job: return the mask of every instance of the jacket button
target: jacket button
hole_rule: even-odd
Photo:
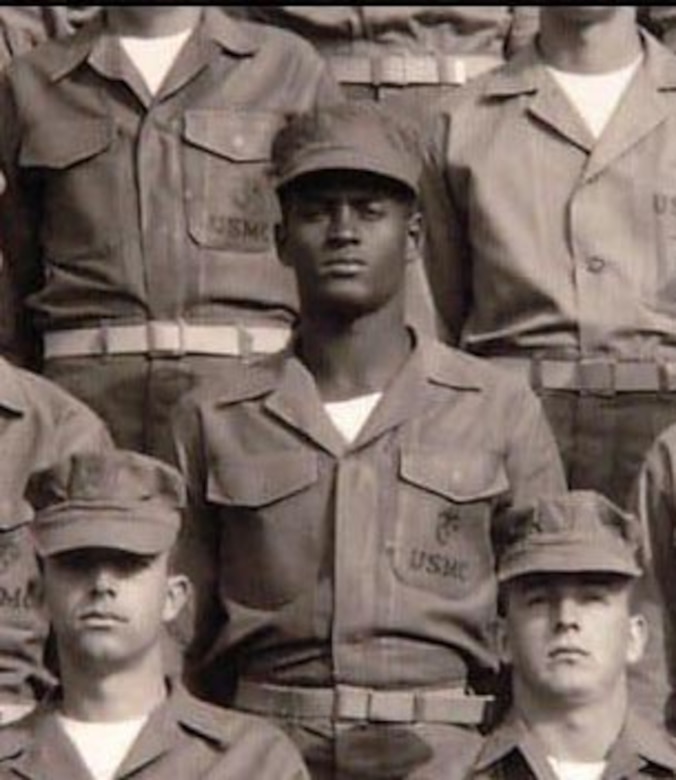
[[[604,269],[606,265],[606,261],[602,258],[597,256],[593,256],[586,260],[586,266],[588,270],[593,273],[600,273]]]

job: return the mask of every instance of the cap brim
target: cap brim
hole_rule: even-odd
[[[86,511],[75,511],[63,512],[51,517],[48,522],[41,521],[38,528],[34,528],[35,543],[38,553],[44,557],[77,549],[97,547],[113,549],[143,555],[152,555],[161,553],[170,549],[176,540],[180,519],[176,515],[176,522],[171,524],[166,516],[159,520],[151,516],[135,514],[132,521],[118,512],[100,512],[90,509]]]
[[[497,578],[500,583],[523,575],[541,573],[557,573],[594,572],[623,575],[629,577],[639,577],[642,573],[640,567],[626,556],[616,555],[612,551],[589,547],[582,549],[578,546],[570,547],[564,545],[555,547],[544,546],[540,549],[531,548],[526,552],[503,559],[498,569]]]
[[[417,176],[400,166],[392,165],[390,161],[379,157],[355,152],[349,149],[334,149],[326,150],[322,149],[315,152],[308,152],[289,170],[278,175],[276,184],[277,188],[282,188],[298,178],[314,173],[330,170],[347,170],[371,173],[391,179],[407,187],[413,194],[418,195],[418,183]]]

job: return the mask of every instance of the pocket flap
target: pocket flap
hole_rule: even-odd
[[[459,458],[455,456],[422,450],[411,450],[401,453],[400,472],[402,479],[414,485],[449,498],[456,502],[470,502],[505,493],[509,490],[509,483],[503,466],[498,457],[481,454]]]
[[[231,460],[216,464],[210,468],[208,476],[207,493],[209,501],[230,506],[261,507],[294,494],[314,483],[318,477],[317,457],[312,452],[290,452],[257,455],[238,460]]]
[[[19,156],[19,164],[24,167],[43,167],[57,169],[63,169],[101,153],[112,145],[115,134],[114,126],[111,122],[104,120],[87,120],[71,121],[57,120],[44,123],[38,126],[30,128],[23,140]]]
[[[247,111],[235,112],[192,110],[185,113],[185,139],[193,145],[234,161],[265,161],[270,159],[272,139],[278,125],[278,118],[271,114]]]

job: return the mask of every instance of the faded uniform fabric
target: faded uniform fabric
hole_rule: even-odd
[[[311,41],[325,58],[330,71],[349,98],[377,100],[425,126],[441,94],[451,101],[461,86],[481,73],[496,67],[531,40],[538,28],[539,8],[524,6],[458,6],[448,5],[426,6],[264,6],[253,4],[243,10],[229,9],[229,13],[243,13],[252,19],[292,30]],[[443,323],[436,317],[432,297],[422,263],[418,260],[408,268],[406,288],[406,311],[408,321],[423,333],[436,334],[443,332]]]
[[[278,205],[266,178],[271,140],[285,114],[339,99],[338,89],[309,45],[284,31],[232,20],[216,8],[207,8],[155,98],[114,37],[106,34],[99,18],[71,37],[48,42],[10,64],[0,84],[0,165],[8,179],[1,226],[11,283],[20,302],[26,300],[38,334],[45,338],[45,372],[103,415],[119,445],[164,455],[168,412],[177,398],[203,376],[227,370],[230,361],[283,347],[297,307],[294,277],[275,258],[272,226],[278,215]],[[3,334],[3,347],[31,342],[20,332]]]
[[[135,777],[139,780],[186,780],[207,778],[216,780],[307,780],[308,774],[297,751],[282,733],[260,719],[208,705],[191,696],[179,685],[175,685],[166,701],[152,713],[115,775],[116,780]],[[55,707],[53,703],[43,705],[25,719],[0,731],[0,778],[8,778],[90,780],[91,776],[70,739],[59,723]]]
[[[471,780],[558,780],[547,758],[544,748],[515,713],[510,713],[506,719],[485,741],[471,767],[461,772],[457,766],[451,776]],[[607,765],[600,780],[637,780],[641,778],[676,778],[676,750],[665,734],[654,726],[630,714],[623,729],[607,758]]]
[[[193,505],[179,549],[181,562],[193,580],[197,596],[196,637],[186,665],[193,684],[207,697],[228,701],[233,672],[240,684],[234,703],[241,707],[241,687],[249,682],[323,690],[328,697],[345,686],[384,691],[439,688],[491,692],[497,663],[494,646],[495,590],[488,526],[492,513],[507,502],[564,489],[560,459],[536,398],[524,384],[471,357],[421,339],[353,444],[346,444],[327,416],[312,376],[291,352],[268,358],[238,377],[238,384],[185,400],[174,422],[178,462],[187,479]],[[363,718],[296,717],[293,708],[281,722],[302,748],[317,777],[442,777],[460,741],[473,739],[471,732],[448,723],[417,722],[413,716],[403,726],[391,710],[389,727]],[[427,765],[436,759],[439,774]]]
[[[46,620],[36,601],[38,572],[30,530],[32,514],[22,500],[26,485],[31,475],[56,464],[63,458],[78,452],[101,451],[113,446],[101,421],[84,405],[44,379],[12,366],[0,358],[0,446],[3,452],[0,462],[0,611],[0,714],[4,704],[31,703],[52,680],[43,663],[44,644],[48,631]]]
[[[632,495],[632,508],[640,515],[648,540],[647,566],[651,577],[653,604],[658,610],[662,619],[660,627],[664,631],[657,637],[662,641],[666,665],[666,678],[668,682],[666,717],[666,723],[672,733],[676,733],[676,617],[674,606],[676,602],[676,583],[673,573],[676,554],[676,426],[670,426],[657,439],[649,451],[636,481]]]
[[[501,69],[469,86],[462,101],[442,119],[425,190],[428,268],[437,306],[450,332],[465,350],[491,358],[527,377],[539,393],[559,443],[571,487],[598,489],[621,504],[653,437],[676,418],[676,330],[674,244],[676,176],[676,58],[648,34],[643,34],[645,59],[597,143],[538,57],[535,47],[529,47]]]

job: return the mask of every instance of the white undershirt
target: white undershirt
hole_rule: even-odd
[[[547,756],[548,760],[559,780],[600,780],[606,766],[606,762],[602,761],[598,762],[585,762],[563,761],[551,756]]]
[[[598,74],[575,73],[546,66],[548,70],[568,97],[588,126],[595,138],[599,138],[614,112],[643,58],[640,54],[637,59],[626,67],[606,73]]]
[[[148,719],[147,715],[138,718],[116,722],[89,722],[77,720],[59,714],[58,719],[64,730],[75,746],[84,763],[95,780],[112,780],[137,737]]]
[[[349,443],[355,441],[370,415],[382,396],[382,391],[352,398],[344,401],[330,402],[325,402],[324,406],[334,425]]]
[[[158,90],[179,54],[183,46],[192,32],[192,27],[178,33],[166,36],[154,37],[121,36],[119,40],[123,48],[143,77],[150,91],[154,95]]]

